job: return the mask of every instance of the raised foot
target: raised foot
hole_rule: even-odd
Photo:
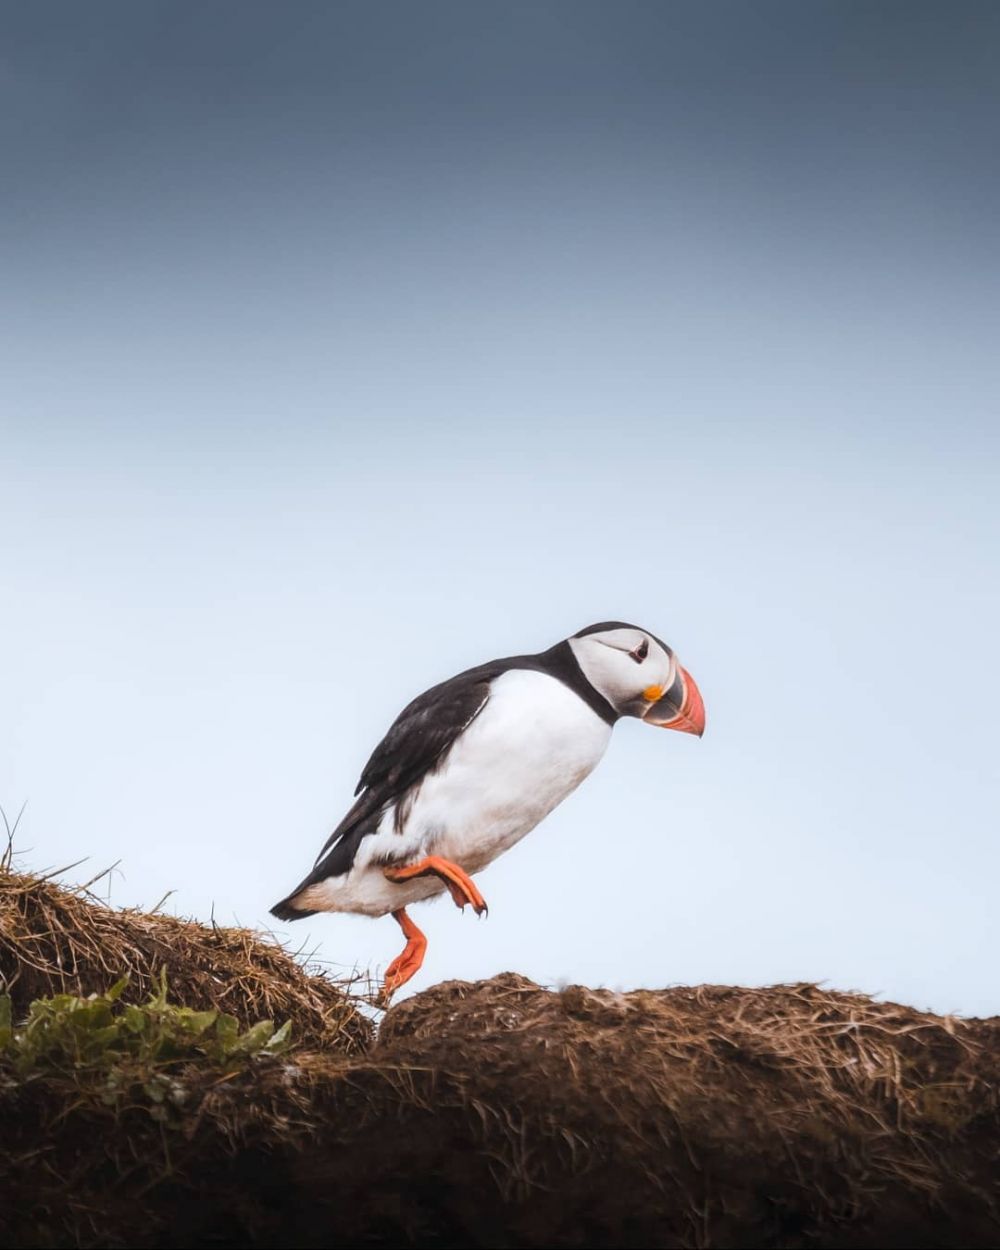
[[[473,881],[463,869],[451,861],[437,856],[430,856],[415,864],[399,867],[388,867],[382,870],[387,879],[396,883],[401,883],[422,876],[435,875],[443,880],[457,906],[463,909],[467,903],[472,905],[477,915],[481,916],[488,913],[487,904]]]
[[[403,951],[387,966],[380,996],[383,1004],[387,1004],[393,993],[412,978],[422,965],[427,947],[427,938],[409,917],[404,908],[391,913],[402,929],[407,941]]]

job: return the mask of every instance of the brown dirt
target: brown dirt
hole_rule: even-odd
[[[619,994],[573,986],[556,993],[510,973],[479,983],[444,983],[388,1011],[375,1041],[339,1026],[324,1033],[316,1021],[350,1020],[354,1006],[335,985],[287,968],[272,945],[245,934],[232,945],[211,929],[153,916],[149,923],[181,926],[189,944],[172,948],[174,998],[189,990],[215,1005],[215,985],[235,1014],[283,1018],[276,986],[259,986],[276,969],[299,990],[285,1013],[314,1023],[301,1048],[223,1077],[192,1065],[180,1074],[187,1100],[169,1124],[153,1119],[140,1091],[124,1106],[110,1107],[68,1076],[17,1082],[0,1074],[0,1244],[25,1246],[830,1247],[990,1247],[1000,1245],[1000,1022],[951,1019],[803,984],[756,989],[698,987]],[[36,978],[55,976],[38,956],[40,941],[59,943],[38,921],[12,922],[4,903],[0,964],[9,976],[24,948]],[[77,950],[63,951],[59,987],[102,988],[122,970],[97,930],[87,930],[98,947],[87,966]],[[129,934],[125,947],[150,977],[160,949],[138,941],[144,918],[101,909],[113,943],[116,917]],[[35,917],[38,909],[19,898],[13,915]],[[197,971],[185,972],[184,951],[197,953]],[[40,886],[51,909],[57,886]],[[212,966],[218,941],[224,973]]]

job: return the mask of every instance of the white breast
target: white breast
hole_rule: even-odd
[[[532,829],[590,773],[603,756],[612,728],[560,681],[537,671],[514,669],[494,680],[488,705],[452,747],[441,769],[425,778],[410,811],[403,834],[417,838],[427,853],[443,855],[471,872],[478,871]]]
[[[403,884],[388,883],[381,870],[386,861],[413,863],[431,854],[450,859],[471,873],[479,871],[531,830],[590,773],[603,756],[612,728],[559,680],[533,670],[509,670],[494,681],[486,707],[455,742],[438,769],[423,778],[398,831],[394,805],[385,811],[376,833],[363,837],[352,869],[344,876],[326,879],[302,892],[303,906],[378,915],[443,892],[445,886],[437,876],[422,877]]]

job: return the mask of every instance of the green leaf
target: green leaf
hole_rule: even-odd
[[[116,1021],[104,1027],[93,1029],[89,1035],[88,1040],[93,1048],[99,1051],[105,1051],[110,1044],[118,1039],[120,1031]]]
[[[270,1053],[278,1053],[288,1048],[291,1043],[291,1035],[292,1023],[289,1019],[277,1029],[266,1044],[265,1049]]]
[[[138,1035],[146,1032],[149,1021],[148,1013],[142,1007],[134,1005],[127,1005],[120,1019],[123,1028],[130,1033]]]
[[[151,1008],[157,1008],[161,1009],[167,1007],[167,978],[166,965],[161,967],[160,974],[158,978],[158,988],[155,993],[151,995],[148,1005]]]
[[[271,1039],[275,1030],[273,1022],[269,1020],[263,1020],[253,1025],[237,1042],[231,1049],[231,1053],[255,1054],[265,1046]]]
[[[213,1009],[202,1011],[196,1011],[182,1007],[177,1013],[177,1020],[184,1032],[195,1036],[199,1036],[208,1030],[216,1021],[219,1013]]]
[[[223,1042],[228,1044],[236,1040],[239,1035],[239,1023],[236,1017],[229,1014],[220,1014],[217,1019],[215,1027],[216,1036]]]
[[[113,1002],[117,1001],[128,986],[130,978],[128,974],[125,974],[108,990],[106,995],[107,999]]]

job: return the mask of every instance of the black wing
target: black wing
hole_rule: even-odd
[[[489,698],[491,676],[482,676],[477,668],[432,688],[411,702],[398,717],[373,753],[362,772],[355,794],[370,791],[384,794],[386,802],[398,798],[430,771],[463,731],[482,711]]]
[[[349,872],[363,836],[375,832],[383,809],[401,798],[436,766],[465,728],[479,715],[488,702],[491,682],[503,666],[497,663],[477,667],[429,689],[405,707],[366,763],[356,791],[356,802],[325,843],[309,876],[271,912],[285,920],[313,913],[296,908],[291,900],[308,885]]]

